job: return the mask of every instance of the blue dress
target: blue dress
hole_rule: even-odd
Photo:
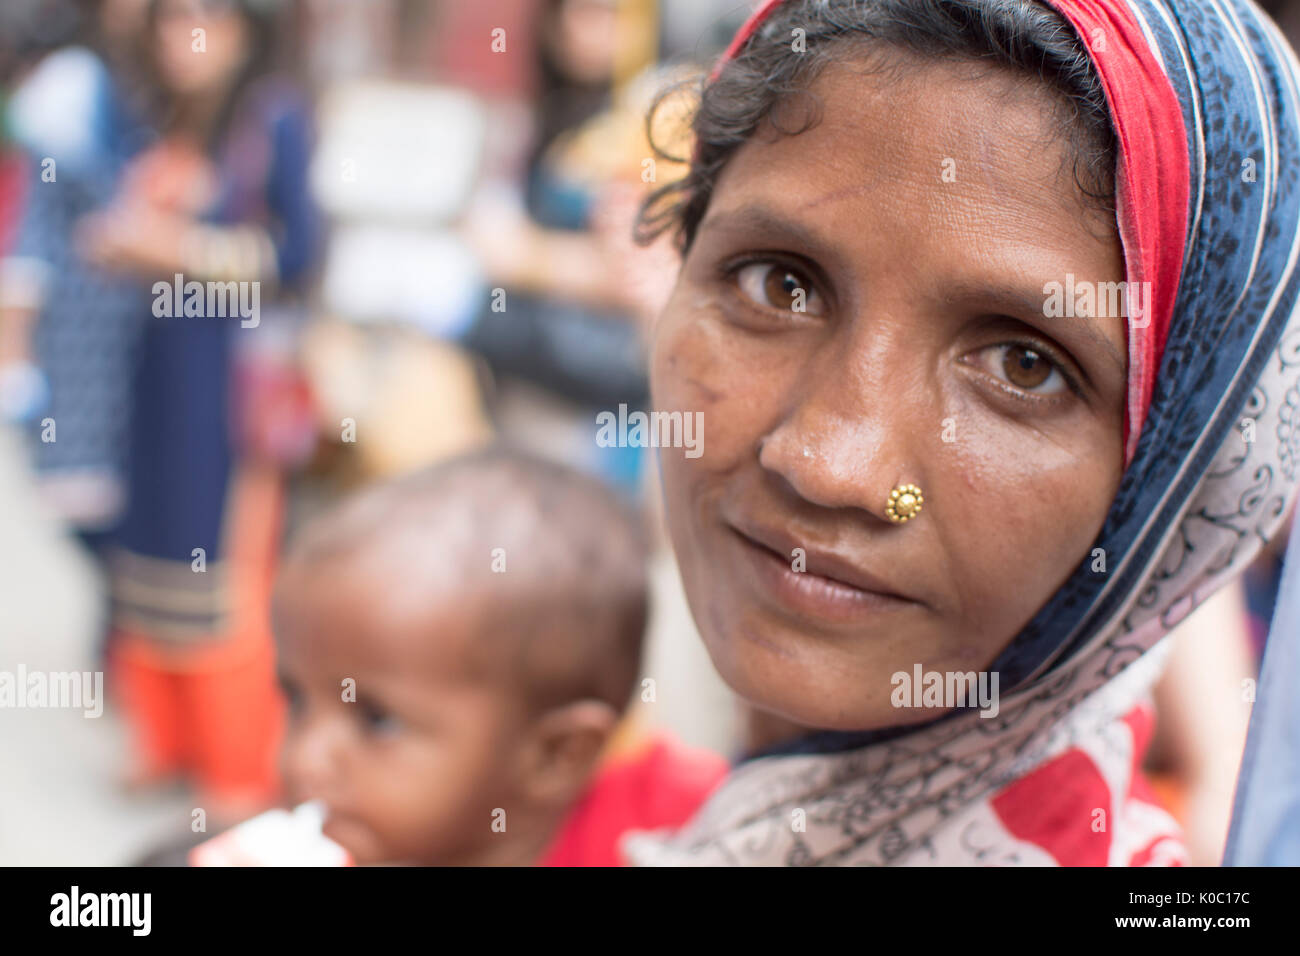
[[[148,140],[148,130],[129,111],[119,88],[101,60],[88,49],[72,47],[48,55],[8,105],[13,136],[25,154],[28,176],[21,218],[10,255],[37,263],[48,276],[32,342],[33,357],[49,382],[49,404],[24,426],[39,477],[47,481],[72,477],[100,488],[94,497],[103,501],[121,498],[128,453],[131,364],[147,301],[137,281],[86,264],[73,247],[74,227],[80,218],[105,206],[115,193],[125,163]],[[97,514],[71,519],[87,531],[109,526],[117,516],[114,508],[105,505]],[[44,423],[54,420],[53,442]]]
[[[192,642],[222,635],[232,606],[224,568],[231,548],[231,488],[238,454],[233,441],[232,364],[237,336],[257,335],[257,328],[242,328],[239,317],[195,316],[155,317],[149,308],[141,341],[132,415],[132,452],[126,512],[118,537],[119,548],[114,565],[114,603],[119,625],[167,642]],[[307,277],[320,246],[319,216],[306,187],[312,137],[309,110],[290,87],[266,80],[248,92],[216,156],[220,194],[205,219],[216,225],[256,224],[265,229],[275,245],[276,275],[263,277],[261,301],[263,308],[273,288],[291,294]],[[202,549],[205,574],[192,571],[196,549]],[[185,275],[186,280],[206,281],[209,277]]]

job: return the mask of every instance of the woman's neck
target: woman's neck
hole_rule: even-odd
[[[208,143],[216,132],[227,100],[234,92],[234,78],[218,87],[182,97],[178,100],[169,127],[174,135],[202,144]]]
[[[748,705],[744,705],[743,729],[745,750],[750,753],[763,751],[798,738],[812,732],[811,728],[792,722],[787,719],[758,709]]]

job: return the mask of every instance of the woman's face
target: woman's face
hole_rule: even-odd
[[[751,704],[805,726],[849,731],[930,720],[943,710],[897,709],[890,703],[896,671],[970,672],[985,669],[1087,555],[1119,484],[1126,371],[1124,318],[1117,314],[1048,318],[1046,284],[1121,282],[1126,276],[1113,216],[1086,207],[1074,182],[1074,155],[1055,94],[1014,74],[967,65],[908,63],[905,70],[863,77],[860,64],[829,67],[810,88],[823,105],[819,123],[797,136],[762,130],[735,154],[722,175],[655,333],[651,377],[656,409],[703,413],[702,455],[660,450],[670,532],[695,620],[721,676]],[[891,523],[885,509],[891,489],[907,482],[922,487],[924,509],[906,524]],[[778,125],[797,128],[801,114],[791,105],[778,113]]]
[[[612,0],[563,0],[555,15],[549,39],[554,60],[571,80],[583,83],[596,84],[608,81],[614,69],[618,22],[617,3]]]
[[[156,23],[157,65],[162,81],[175,93],[194,95],[220,91],[231,81],[242,66],[247,55],[246,24],[233,0],[163,0],[158,9]]]

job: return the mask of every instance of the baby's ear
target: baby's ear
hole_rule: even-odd
[[[543,714],[528,732],[530,740],[524,762],[522,786],[529,797],[540,803],[566,804],[577,798],[589,780],[619,720],[619,713],[604,701],[586,699],[551,709]]]

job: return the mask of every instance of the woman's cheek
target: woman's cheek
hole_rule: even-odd
[[[1033,615],[1089,553],[1118,485],[1119,475],[1104,431],[1090,423],[1074,429],[1072,442],[1054,441],[1005,419],[969,428],[967,441],[957,443],[946,481],[955,500],[951,502],[963,530],[953,543],[963,552],[950,566],[963,569],[959,586],[964,617],[972,632],[993,635],[1017,632]]]
[[[703,439],[698,457],[685,461],[691,468],[708,472],[726,471],[757,446],[765,407],[773,392],[770,376],[766,373],[762,343],[723,320],[717,305],[709,296],[675,293],[657,327],[652,356],[652,389],[654,408],[667,412],[698,413],[702,420]],[[665,468],[680,455],[670,455],[662,451]]]

